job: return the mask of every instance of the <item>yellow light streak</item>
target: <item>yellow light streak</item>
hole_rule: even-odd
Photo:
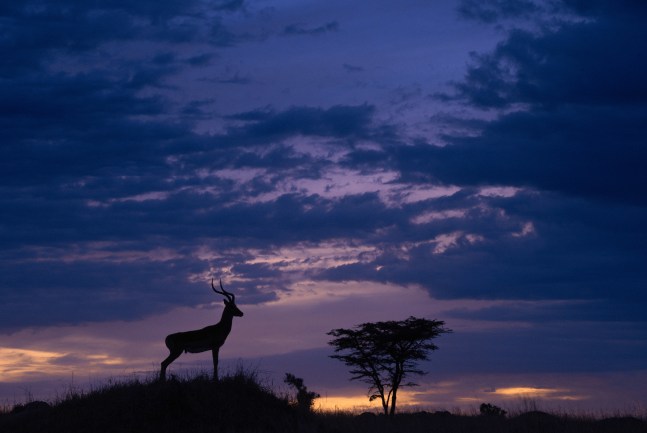
[[[371,403],[366,395],[362,395],[360,396],[332,396],[322,397],[316,400],[315,401],[315,406],[318,410],[327,411],[351,411],[355,412],[381,410],[381,405],[376,399]]]
[[[95,370],[104,367],[113,367],[127,364],[123,358],[111,356],[107,354],[78,354],[30,349],[1,347],[0,352],[0,382],[14,382],[42,376],[56,376],[65,375],[77,369]]]
[[[87,355],[88,362],[89,360],[93,366],[102,365],[112,366],[121,365],[125,365],[126,361],[123,358],[115,357],[105,354],[95,354],[93,355]]]
[[[366,394],[356,395],[345,396],[337,395],[322,397],[315,400],[315,408],[324,411],[341,411],[362,412],[366,411],[375,412],[382,412],[383,410],[380,398],[370,401]],[[407,410],[408,407],[416,407],[419,403],[415,397],[415,393],[399,391],[397,399],[397,410]]]
[[[563,391],[558,389],[544,388],[526,387],[520,386],[522,387],[512,387],[496,389],[495,394],[505,396],[518,396],[541,397],[545,397],[551,394],[553,394]]]
[[[493,393],[505,397],[519,397],[542,398],[551,400],[574,401],[586,400],[588,397],[584,395],[572,395],[570,391],[566,389],[550,388],[522,387],[511,387],[498,389]]]
[[[9,382],[23,379],[34,374],[43,373],[60,372],[65,369],[60,366],[51,364],[66,354],[62,353],[29,349],[9,348],[0,348],[0,382]]]

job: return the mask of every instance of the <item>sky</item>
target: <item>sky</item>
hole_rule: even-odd
[[[90,389],[112,379],[155,375],[167,353],[163,340],[168,333],[204,327],[220,319],[223,299],[211,292],[209,280],[221,278],[243,312],[221,351],[222,369],[250,368],[278,388],[286,371],[303,378],[322,408],[358,408],[368,404],[365,384],[352,382],[344,365],[331,358],[328,330],[381,320],[403,320],[411,315],[444,321],[453,333],[440,336],[425,375],[398,400],[402,407],[467,411],[485,401],[509,408],[535,407],[570,411],[647,413],[643,384],[647,383],[647,169],[647,26],[647,3],[640,0],[421,0],[354,2],[335,0],[136,0],[20,0],[0,5],[0,308],[0,404],[9,405],[31,398],[56,399],[72,389]],[[210,354],[180,356],[168,373],[210,371]]]

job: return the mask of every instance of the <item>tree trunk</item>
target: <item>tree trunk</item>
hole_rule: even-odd
[[[402,364],[399,360],[396,364],[395,374],[393,378],[391,402],[390,416],[394,416],[396,408],[397,392],[402,379],[404,369]]]
[[[385,398],[383,392],[380,395],[384,413],[386,415],[388,415],[389,405],[388,401]]]

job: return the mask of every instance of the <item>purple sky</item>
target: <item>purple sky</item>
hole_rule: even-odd
[[[23,401],[26,394],[51,399],[71,386],[88,386],[107,377],[153,374],[167,353],[162,340],[167,333],[203,327],[219,320],[222,304],[209,288],[209,279],[221,277],[243,311],[223,349],[223,369],[247,364],[279,384],[285,371],[303,377],[307,386],[325,396],[321,405],[346,407],[366,403],[364,384],[349,382],[345,366],[330,358],[327,331],[368,321],[404,319],[411,315],[443,320],[455,333],[442,336],[418,388],[403,396],[402,404],[434,409],[471,408],[485,401],[515,408],[529,398],[546,408],[635,411],[647,405],[641,388],[647,381],[647,126],[647,5],[644,1],[508,0],[387,1],[219,0],[58,1],[23,0],[0,5],[0,134],[0,405]],[[169,373],[210,367],[208,355],[181,356]]]

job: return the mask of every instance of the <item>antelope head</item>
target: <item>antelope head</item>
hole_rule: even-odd
[[[211,285],[214,292],[222,295],[226,297],[224,301],[226,311],[233,316],[239,317],[243,317],[243,312],[236,306],[235,301],[235,295],[225,290],[222,284],[222,282],[220,279],[220,291],[216,289],[212,278]]]

